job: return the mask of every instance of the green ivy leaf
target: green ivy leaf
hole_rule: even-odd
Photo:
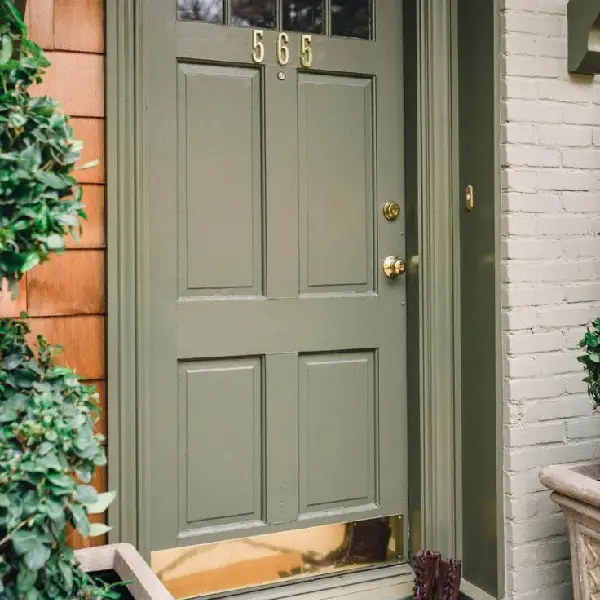
[[[13,47],[11,39],[8,35],[4,35],[1,40],[0,59],[0,64],[5,65],[9,61],[12,56],[13,52]]]
[[[89,527],[89,537],[95,537],[103,535],[107,533],[112,529],[108,526],[102,523],[91,523]]]
[[[34,531],[23,529],[21,529],[14,532],[11,536],[13,546],[18,555],[22,555],[36,547],[38,543],[38,535]]]
[[[33,570],[37,570],[41,569],[49,558],[51,553],[49,548],[39,542],[37,545],[26,553],[24,559],[26,564],[28,568]]]
[[[93,486],[85,485],[78,485],[75,491],[75,499],[79,502],[83,504],[90,504],[95,503],[98,499],[98,494]]]
[[[100,514],[105,512],[116,497],[116,492],[111,491],[103,493],[97,495],[97,500],[94,502],[89,504],[88,503],[86,507],[88,514]]]
[[[36,266],[40,263],[40,256],[36,253],[30,253],[25,259],[21,267],[21,273],[25,273],[30,270]]]

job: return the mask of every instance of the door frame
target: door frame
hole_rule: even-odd
[[[419,159],[417,202],[418,217],[419,345],[419,384],[421,501],[419,538],[426,547],[438,549],[450,557],[460,554],[460,463],[459,364],[460,357],[459,280],[458,173],[456,80],[456,3],[433,0],[419,0],[417,37],[418,155]],[[107,324],[109,487],[118,491],[118,500],[108,513],[112,528],[109,540],[131,542],[147,553],[141,532],[148,529],[147,490],[143,467],[149,442],[142,433],[149,429],[143,400],[146,378],[148,299],[145,293],[148,269],[147,189],[143,174],[143,154],[146,123],[144,117],[145,47],[152,42],[144,37],[143,23],[144,0],[106,0],[107,226]]]

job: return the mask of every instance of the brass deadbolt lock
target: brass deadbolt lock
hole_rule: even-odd
[[[395,278],[402,275],[406,272],[406,265],[405,261],[395,256],[389,256],[383,261],[382,269],[387,278]]]

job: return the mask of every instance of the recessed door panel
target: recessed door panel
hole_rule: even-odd
[[[215,525],[260,520],[263,482],[262,467],[262,432],[263,411],[261,361],[257,358],[242,358],[234,360],[222,360],[181,364],[179,380],[180,388],[180,484],[182,529],[191,524]]]
[[[375,424],[376,414],[375,363],[373,351],[353,354],[339,353],[300,357],[300,503],[302,513],[346,508],[350,506],[365,505],[375,502],[375,451],[376,443]]]
[[[301,73],[299,77],[300,246],[301,250],[300,276],[302,292],[310,293],[331,291],[362,292],[373,289],[373,83],[371,79]]]
[[[178,158],[180,173],[179,203],[180,207],[180,287],[182,295],[225,294],[260,294],[262,285],[262,145],[261,112],[261,75],[259,70],[224,66],[180,64],[178,83],[179,107],[179,147]]]

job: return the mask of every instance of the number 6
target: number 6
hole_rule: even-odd
[[[312,42],[312,35],[301,35],[301,48],[300,53],[301,65],[304,67],[311,67],[313,59]]]
[[[263,38],[264,38],[264,32],[261,30],[253,30],[253,43],[252,60],[256,63],[262,63],[264,59],[265,53]]]
[[[289,63],[290,55],[288,44],[289,42],[289,35],[286,33],[280,33],[277,39],[277,58],[279,65],[283,66]]]

